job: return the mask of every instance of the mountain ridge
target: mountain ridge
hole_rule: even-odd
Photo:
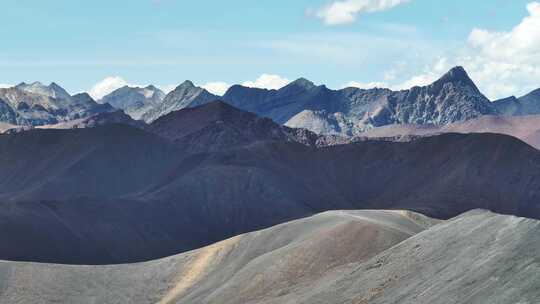
[[[22,83],[13,87],[0,89],[0,119],[5,123],[28,127],[52,124],[90,116],[98,113],[112,111],[113,109],[109,104],[99,104],[92,99],[88,94],[84,93],[71,96],[62,88],[55,83],[46,86],[38,82],[30,84]]]
[[[506,116],[516,116],[535,115],[540,114],[540,89],[536,89],[525,95],[521,97],[517,98],[514,96],[497,100],[493,102],[499,109],[502,114]]]

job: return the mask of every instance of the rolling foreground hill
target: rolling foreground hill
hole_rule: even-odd
[[[8,262],[0,262],[1,298],[10,303],[219,303],[223,304],[254,303],[276,304],[287,303],[360,303],[364,304],[379,303],[535,303],[540,298],[538,257],[540,253],[539,221],[495,214],[485,211],[476,210],[439,224],[430,219],[414,213],[393,211],[338,211],[325,213],[273,227],[269,229],[242,235],[190,252],[146,263],[104,266],[77,266]]]

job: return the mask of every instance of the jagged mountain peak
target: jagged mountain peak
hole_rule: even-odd
[[[144,88],[150,90],[155,91],[161,91],[160,89],[153,85],[149,85]]]
[[[25,90],[31,88],[36,88],[40,87],[43,88],[47,88],[42,83],[38,81],[35,81],[30,83],[22,82],[15,86],[15,88]]]
[[[448,83],[460,84],[463,86],[467,86],[473,88],[476,92],[480,93],[480,92],[476,85],[462,66],[456,66],[450,70],[439,79],[432,84],[436,86],[441,85]]]
[[[180,88],[186,89],[187,88],[194,88],[196,87],[192,81],[188,80],[185,81],[178,86],[177,89]]]
[[[203,92],[207,93],[208,91],[205,89],[195,85],[192,81],[188,80],[186,80],[175,88],[174,90],[170,92],[165,96],[164,101],[167,101],[168,99],[175,98],[175,96],[182,95],[182,96],[186,95],[190,95],[199,94]]]
[[[310,89],[316,87],[316,85],[311,81],[305,78],[300,78],[290,83],[286,86],[283,88],[299,87],[305,89]]]
[[[90,100],[94,101],[94,100],[88,93],[84,92],[80,93],[79,93],[73,96],[72,95],[73,99],[80,100]]]
[[[48,87],[54,94],[53,98],[54,97],[56,98],[69,99],[71,96],[65,89],[56,83],[55,82],[51,82]]]
[[[29,93],[47,96],[47,97],[51,97],[57,99],[62,99],[67,100],[71,97],[69,93],[63,88],[59,85],[54,82],[47,86],[38,81],[28,84],[23,82],[14,87],[17,89]]]
[[[48,87],[51,88],[58,88],[63,89],[60,85],[55,82],[51,82]]]
[[[205,89],[194,85],[193,81],[186,80],[172,91],[167,94],[159,104],[142,115],[141,118],[147,122],[152,122],[167,114],[184,108],[198,106],[215,100],[219,98],[218,96],[212,94]]]

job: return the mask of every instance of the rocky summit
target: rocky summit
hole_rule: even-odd
[[[164,97],[163,101],[142,115],[142,119],[147,122],[152,122],[161,117],[171,112],[185,108],[204,104],[218,99],[219,97],[210,93],[204,89],[196,86],[190,81],[185,81]]]
[[[165,96],[164,92],[152,85],[142,88],[125,86],[114,91],[99,100],[100,103],[107,103],[118,109],[122,110],[133,118],[139,120],[142,118],[143,114],[160,105]]]
[[[84,93],[71,96],[62,88],[53,82],[48,87],[38,82],[30,84],[22,83],[14,87],[8,88],[0,89],[0,121],[9,124],[29,127],[43,125],[54,124],[90,116],[99,113],[112,111],[115,109],[108,104],[99,104],[92,99],[88,94]]]

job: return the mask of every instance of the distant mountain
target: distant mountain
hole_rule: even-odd
[[[235,86],[230,88],[222,99],[235,106],[270,118],[281,124],[296,128],[306,128],[318,133],[329,134],[356,135],[370,128],[392,124],[404,124],[408,123],[445,125],[453,122],[465,120],[488,114],[498,114],[497,110],[485,96],[481,93],[462,67],[455,67],[433,84],[423,87],[415,87],[409,90],[393,91],[386,89],[366,89],[348,88],[340,90],[331,90],[323,86],[317,86],[305,79],[300,79],[279,90],[266,90]]]
[[[192,107],[204,104],[219,99],[219,97],[210,93],[204,89],[196,86],[190,81],[186,81],[166,95],[161,103],[151,109],[142,115],[142,119],[147,122],[152,122],[165,115],[171,112],[183,109],[188,107]]]
[[[501,113],[506,116],[510,116],[533,115],[540,114],[540,89],[537,89],[524,96],[517,98],[514,96],[494,101],[494,105],[498,108]]]
[[[294,129],[282,126],[267,118],[261,118],[255,114],[243,111],[221,101],[215,101],[203,105],[172,112],[156,120],[149,126],[149,130],[172,141],[188,152],[208,152],[236,148],[257,142],[271,141],[290,142],[296,142],[310,146],[320,146],[344,143],[348,142],[346,138],[320,136],[307,130]]]
[[[71,97],[66,91],[55,83],[45,86],[38,82],[30,84],[22,83],[12,88],[0,89],[0,122],[23,126],[32,126],[53,124],[89,116],[100,113],[114,110],[110,105],[106,104],[101,105],[97,103],[87,94],[79,94]]]
[[[116,90],[102,98],[99,102],[102,103],[107,103],[118,109],[122,110],[136,120],[140,120],[142,118],[143,114],[156,107],[158,107],[166,95],[162,91],[154,86],[151,85],[143,88],[125,86]]]
[[[24,82],[14,87],[23,91],[39,95],[43,95],[60,100],[67,100],[71,97],[68,92],[57,84],[52,82],[48,87],[44,85],[39,82],[35,82],[31,84],[26,84]]]
[[[540,218],[540,192],[533,190],[540,187],[540,152],[512,137],[493,134],[448,134],[406,142],[364,141],[353,144],[322,147],[303,143],[267,119],[257,118],[221,103],[211,103],[199,108],[182,110],[155,122],[148,131],[121,124],[110,124],[93,128],[62,130],[32,130],[18,134],[0,136],[0,237],[4,242],[0,249],[0,259],[79,264],[103,264],[133,262],[158,258],[197,248],[240,234],[328,210],[347,209],[409,209],[440,218],[447,218],[475,208],[483,208],[505,213]],[[177,128],[168,134],[168,128]]]
[[[271,90],[246,87],[238,85],[232,86],[221,98],[187,81],[165,96],[162,102],[152,106],[145,107],[146,112],[140,116],[145,121],[150,123],[171,112],[200,105],[220,99],[240,109],[271,119],[280,124],[295,128],[307,129],[317,133],[329,135],[354,136],[366,130],[376,127],[393,124],[431,124],[442,125],[486,115],[495,115],[499,113],[498,109],[481,93],[462,67],[455,67],[431,85],[423,87],[414,87],[409,90],[393,91],[386,89],[374,89],[366,90],[355,88],[347,88],[340,90],[332,90],[323,85],[318,86],[303,77],[278,90]],[[130,100],[117,92],[117,100],[110,102],[120,108],[127,108],[117,104]],[[127,94],[128,88],[122,88],[122,93]],[[135,118],[144,111],[139,111]]]

